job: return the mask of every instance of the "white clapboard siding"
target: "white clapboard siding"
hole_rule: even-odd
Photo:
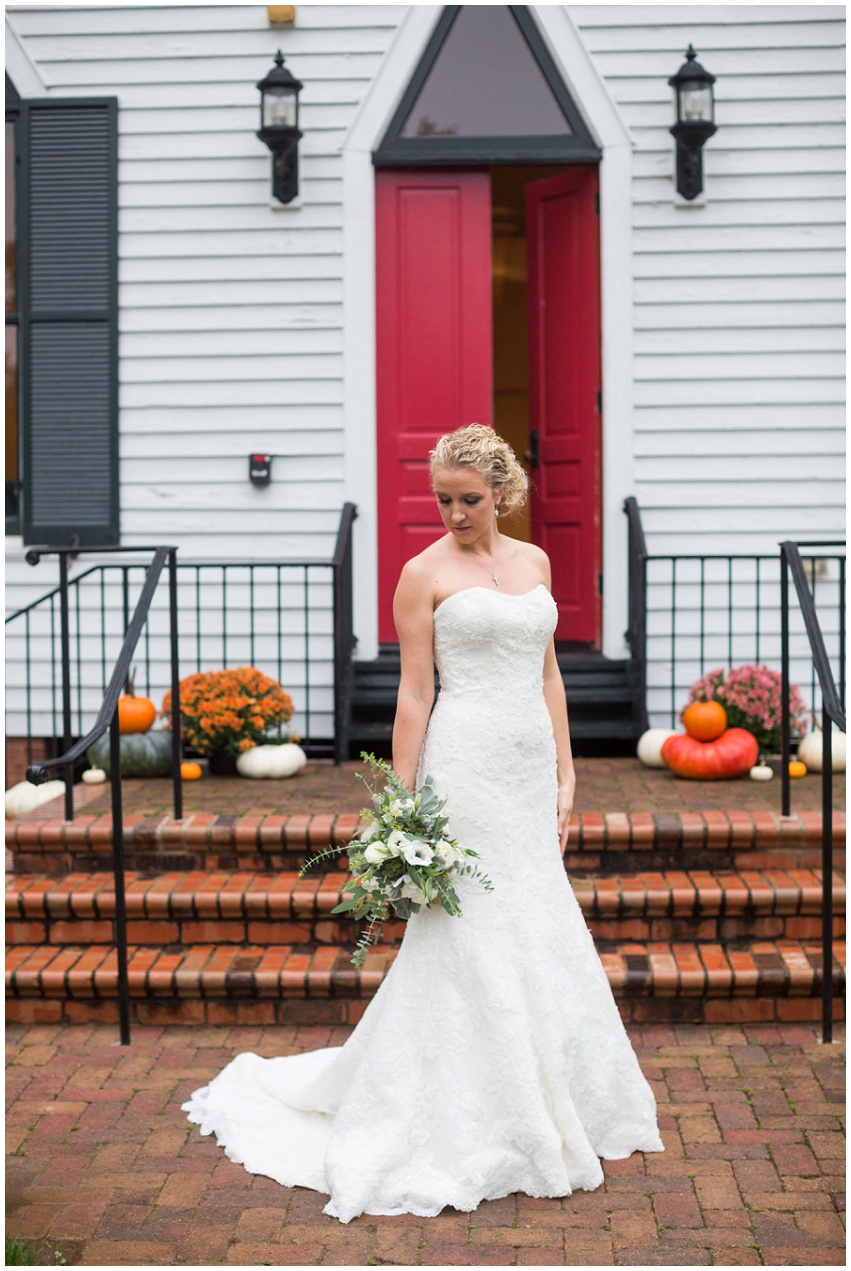
[[[333,300],[308,304],[292,303],[288,304],[229,306],[222,304],[216,306],[169,308],[141,307],[121,314],[120,326],[121,336],[138,332],[159,336],[179,332],[187,339],[204,339],[209,331],[223,332],[240,339],[243,332],[300,332],[312,329],[338,331],[342,317],[342,306]]]
[[[832,534],[843,526],[844,380],[844,12],[839,6],[607,6],[569,8],[631,131],[635,147],[633,185],[635,340],[633,365],[634,476],[650,551],[773,551],[779,538]],[[705,198],[701,206],[676,206],[672,190],[674,159],[672,93],[666,81],[680,66],[688,42],[715,77],[717,134],[704,147]]]
[[[727,464],[732,457],[751,456],[762,457],[767,445],[761,431],[753,428],[753,422],[749,417],[747,426],[727,431],[677,431],[677,436],[672,439],[670,429],[644,430],[636,443],[636,461],[653,458],[657,463],[656,469],[661,475],[668,466],[673,475],[679,477],[683,457],[700,458],[702,463],[719,457]],[[814,457],[844,454],[843,440],[835,430],[810,428],[808,432],[808,455],[802,458],[798,424],[793,424],[784,429],[778,429],[778,434],[770,439],[771,461],[775,465],[789,460],[796,465],[813,462]]]
[[[174,540],[182,551],[231,559],[276,555],[331,556],[343,497],[342,228],[342,142],[402,15],[401,6],[301,6],[294,27],[270,29],[263,6],[230,5],[16,8],[8,14],[27,52],[54,94],[115,95],[119,101],[119,205],[121,526],[124,543]],[[254,135],[260,119],[256,81],[266,74],[278,45],[305,86],[301,96],[300,205],[295,211],[271,208],[269,152]],[[272,483],[257,489],[248,482],[248,453],[273,453]]]
[[[783,327],[790,326],[810,330],[831,328],[843,339],[844,302],[835,300],[807,301],[804,308],[800,300],[775,300],[768,309],[762,304],[743,301],[736,304],[735,310],[718,302],[703,303],[699,307],[677,303],[662,304],[642,303],[636,316],[635,329],[636,333],[677,331],[684,337],[705,338],[709,333],[730,330],[754,329],[767,334],[768,338]]]
[[[780,327],[746,327],[676,330],[669,326],[661,329],[657,327],[635,332],[634,348],[640,353],[652,356],[675,354],[680,356],[704,353],[749,356],[754,353],[774,354],[788,349],[800,353],[807,352],[844,351],[844,335],[835,325],[794,325]]]
[[[27,30],[33,36],[63,34],[70,36],[112,34],[118,35],[208,31],[222,32],[232,39],[232,33],[266,28],[266,16],[262,6],[254,6],[246,22],[245,6],[233,5],[211,6],[178,5],[157,7],[141,6],[103,5],[93,9],[45,8],[32,11]],[[299,29],[330,28],[343,30],[354,24],[379,26],[386,22],[397,24],[404,12],[404,6],[359,5],[357,14],[353,14],[353,5],[301,6],[298,16]],[[282,27],[277,30],[278,35],[290,34],[294,28]]]
[[[318,454],[342,450],[342,431],[337,427],[338,409],[332,404],[297,405],[279,402],[272,413],[260,407],[241,407],[237,418],[232,407],[217,405],[193,411],[175,408],[141,409],[132,412],[129,433],[167,433],[170,437],[178,433],[219,432],[225,434],[220,443],[223,448],[231,445],[234,437],[250,432],[252,436],[260,432],[277,436],[287,453],[312,453],[316,446]],[[334,434],[336,440],[331,444],[327,434]],[[164,437],[162,445],[168,445],[168,437]],[[148,454],[153,449],[148,441]]]
[[[285,474],[290,480],[342,479],[342,460],[339,453],[340,437],[338,430],[315,429],[308,438],[301,429],[289,436],[271,430],[267,420],[264,426],[259,423],[250,430],[253,443],[261,447],[256,453],[272,453],[286,465]],[[198,434],[208,430],[207,419],[197,419],[195,430],[186,429],[181,432],[172,432],[158,440],[158,456],[152,455],[149,435],[142,430],[125,435],[122,446],[122,463],[157,463],[160,456],[167,459],[194,458],[197,471],[214,471],[221,472],[221,468],[197,467],[197,465],[218,465],[231,462],[234,455],[246,455],[244,435],[228,427],[222,440],[222,453],[212,456],[198,456]],[[277,452],[269,449],[273,442],[280,448]]]
[[[337,353],[341,351],[341,334],[332,324],[321,327],[313,323],[310,328],[292,327],[283,340],[279,332],[259,330],[247,331],[218,331],[167,333],[121,334],[121,358],[129,360],[147,361],[154,359],[166,361],[186,357],[248,357],[265,359],[269,357]]]

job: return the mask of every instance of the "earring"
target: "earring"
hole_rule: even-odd
[[[495,505],[494,509],[494,513],[495,517],[499,517],[499,510],[498,505]]]

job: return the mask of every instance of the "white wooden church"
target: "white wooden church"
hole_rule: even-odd
[[[329,572],[262,574],[262,562],[331,562],[345,504],[357,507],[352,533],[352,627],[361,677],[393,663],[392,593],[401,563],[440,531],[425,477],[427,452],[437,434],[472,421],[492,423],[527,460],[534,492],[528,509],[507,531],[539,541],[551,554],[566,677],[573,665],[576,715],[593,737],[609,673],[630,671],[629,499],[641,517],[647,552],[647,707],[663,723],[698,673],[726,663],[777,660],[777,545],[786,538],[807,543],[832,653],[842,635],[844,499],[844,6],[833,5],[59,5],[7,5],[6,530],[7,614],[24,609],[57,586],[57,556],[26,564],[31,547],[81,547],[70,573],[94,572],[72,595],[79,723],[96,703],[121,628],[122,564],[145,554],[91,554],[83,549],[177,546],[181,575],[181,656],[187,671],[252,660],[285,679],[317,737],[333,731],[335,625]],[[7,736],[57,733],[47,602],[7,625]],[[154,630],[145,657],[152,694],[168,686],[163,635]],[[263,79],[277,96],[289,149],[270,154],[274,101],[260,120]]]

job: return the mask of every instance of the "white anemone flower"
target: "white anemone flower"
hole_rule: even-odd
[[[371,865],[378,864],[387,859],[392,854],[386,843],[378,841],[369,844],[365,849],[364,856],[367,862]]]
[[[434,851],[428,843],[418,838],[409,838],[404,848],[404,856],[409,865],[430,865],[434,857]]]
[[[404,855],[409,839],[402,831],[396,830],[391,833],[387,840],[387,845],[391,856],[400,856]]]
[[[435,850],[436,854],[443,860],[447,868],[451,867],[455,862],[459,860],[461,855],[455,847],[448,840],[441,840],[436,843]]]

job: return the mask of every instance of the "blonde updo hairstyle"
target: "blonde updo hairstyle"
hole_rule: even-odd
[[[500,515],[508,515],[524,506],[528,491],[528,476],[518,461],[512,449],[489,425],[472,424],[443,435],[430,453],[430,471],[433,479],[435,471],[440,468],[454,469],[463,468],[472,469],[485,479],[499,502]]]

